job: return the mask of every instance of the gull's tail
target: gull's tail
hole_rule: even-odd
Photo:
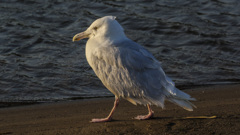
[[[195,98],[191,98],[191,96],[181,91],[176,88],[175,87],[175,92],[176,92],[173,96],[172,94],[168,97],[167,98],[169,101],[174,103],[189,111],[193,111],[193,107],[196,108],[196,106],[189,101],[193,101],[197,100]]]

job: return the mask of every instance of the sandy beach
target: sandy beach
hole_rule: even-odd
[[[143,106],[135,106],[124,100],[120,100],[120,104],[114,116],[114,121],[103,123],[90,123],[89,121],[93,118],[99,118],[107,116],[113,105],[114,98],[96,99],[52,103],[48,103],[13,107],[0,108],[0,135],[41,135],[55,135],[60,134],[67,135],[96,134],[100,135],[111,134],[141,134],[164,135],[170,135],[203,134],[207,135],[212,134],[233,135],[240,134],[240,85],[221,85],[217,86],[212,86],[197,88],[189,90],[183,90],[197,99],[197,101],[193,102],[197,107],[193,112],[189,112],[171,103],[166,102],[166,109],[163,110],[157,107],[153,107],[155,114],[154,119],[142,121],[131,119],[140,114],[147,114],[147,108]],[[205,118],[197,118],[201,116],[216,116],[216,118],[209,119]]]

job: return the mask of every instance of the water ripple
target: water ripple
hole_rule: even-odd
[[[97,78],[87,63],[85,56],[85,46],[86,40],[76,43],[72,43],[71,40],[73,35],[84,30],[97,18],[108,15],[115,15],[124,28],[127,36],[145,47],[154,54],[155,57],[162,62],[163,68],[170,77],[175,81],[178,86],[187,86],[224,83],[239,83],[240,69],[240,53],[239,40],[240,34],[239,30],[240,22],[240,2],[237,0],[206,0],[192,1],[188,0],[178,1],[167,1],[163,0],[153,1],[134,0],[130,2],[128,1],[89,1],[85,0],[75,1],[38,1],[2,0],[0,3],[0,44],[0,64],[1,68],[0,77],[0,101],[48,101],[92,97],[111,96],[112,94],[108,92]]]

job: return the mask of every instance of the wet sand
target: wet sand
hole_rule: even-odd
[[[155,118],[150,120],[141,121],[132,119],[134,117],[140,114],[147,114],[147,108],[143,106],[135,106],[124,100],[120,100],[120,104],[114,115],[114,121],[103,123],[90,123],[91,118],[99,118],[107,116],[112,107],[114,98],[96,99],[55,103],[49,103],[23,106],[3,108],[0,109],[0,135],[16,134],[35,135],[45,134],[50,135],[62,134],[66,135],[95,134],[101,135],[110,134],[150,134],[154,135],[156,134],[160,135],[189,134],[223,134],[234,135],[240,133],[240,85],[224,85],[226,86],[218,85],[220,86],[203,87],[185,91],[197,99],[197,101],[193,102],[197,107],[193,112],[189,112],[171,103],[166,102],[166,109],[162,110],[161,108],[153,107],[155,114]],[[216,119],[185,118],[191,116],[216,116]]]

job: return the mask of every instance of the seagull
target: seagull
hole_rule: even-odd
[[[150,106],[153,105],[164,108],[164,101],[167,100],[189,111],[193,111],[193,107],[197,107],[189,101],[194,101],[194,98],[176,88],[174,83],[164,72],[159,61],[146,49],[126,36],[122,27],[116,20],[116,16],[105,16],[94,21],[86,31],[76,34],[73,38],[73,42],[86,38],[88,39],[85,50],[86,58],[89,64],[97,76],[108,90],[115,95],[115,100],[114,105],[110,113],[106,118],[93,119],[89,122],[107,122],[112,120],[113,114],[119,103],[119,99],[122,98],[130,102],[135,105],[139,104],[147,106],[149,114],[145,115],[139,115],[134,119],[143,120],[153,118],[154,113]]]

